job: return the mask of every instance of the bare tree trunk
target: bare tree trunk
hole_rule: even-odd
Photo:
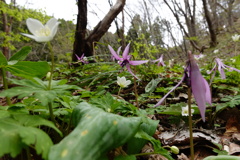
[[[217,0],[211,0],[210,2],[209,0],[210,9],[211,7],[212,17],[212,23],[216,34],[220,33],[219,32],[219,18],[217,14]]]
[[[96,45],[97,44],[93,42],[98,42],[101,38],[108,30],[110,28],[111,24],[118,14],[122,11],[125,4],[126,0],[117,0],[113,7],[112,6],[110,10],[102,20],[95,26],[93,32],[92,30],[88,37],[84,37],[86,36],[87,13],[87,0],[79,0],[78,3],[78,13],[77,28],[75,34],[75,39],[72,60],[75,61],[77,60],[75,54],[79,56],[81,56],[84,52],[85,56],[93,56],[93,51],[94,45]]]
[[[208,9],[206,0],[202,0],[203,4],[204,11],[206,20],[208,25],[208,29],[210,34],[210,39],[211,39],[210,43],[210,47],[215,47],[217,44],[217,39],[216,32],[212,23],[213,20],[212,19]]]
[[[236,1],[234,0],[228,0],[228,13],[227,11],[228,15],[228,23],[230,30],[233,28],[233,17],[232,13],[233,7],[233,3]]]
[[[87,23],[87,0],[78,0],[77,5],[78,5],[78,9],[77,22],[75,34],[75,39],[74,43],[73,48],[72,60],[74,61],[78,60],[77,59],[76,55],[80,56],[84,53],[86,56],[90,56],[90,54],[85,52],[85,48],[86,42],[85,40]]]

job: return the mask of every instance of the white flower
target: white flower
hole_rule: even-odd
[[[200,54],[198,55],[194,55],[194,58],[198,60],[204,58],[206,56],[204,54]]]
[[[126,80],[126,78],[124,77],[117,77],[117,84],[122,88],[124,88],[128,86],[131,82],[130,80]]]
[[[212,52],[215,54],[219,53],[219,50],[217,49]]]
[[[38,20],[30,18],[29,17],[26,21],[27,26],[29,30],[33,35],[22,33],[22,35],[23,35],[32,39],[33,39],[38,42],[46,42],[51,41],[56,34],[58,27],[58,25],[61,23],[56,20],[58,19],[52,18],[44,25]]]
[[[88,59],[85,55],[83,58],[84,61],[88,61]]]
[[[174,63],[174,59],[173,59],[169,60],[169,62],[168,67],[172,67]]]
[[[186,107],[182,107],[182,116],[188,116],[188,104]],[[191,113],[194,113],[194,109],[191,109]],[[192,114],[191,115],[192,117]]]
[[[240,35],[235,34],[235,35],[232,36],[232,40],[235,42],[239,40],[240,36]]]
[[[231,58],[230,60],[234,63],[236,62],[236,59]]]

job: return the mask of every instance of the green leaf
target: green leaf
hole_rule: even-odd
[[[31,95],[33,96],[41,102],[43,106],[45,106],[49,103],[47,102],[51,102],[59,95],[63,95],[69,93],[69,91],[67,90],[74,89],[79,89],[79,87],[74,85],[63,84],[62,81],[64,80],[56,81],[52,81],[52,87],[49,91],[47,87],[48,81],[41,81],[43,80],[36,78],[32,78],[34,79],[29,79],[17,80],[11,79],[12,83],[19,85],[21,86],[19,86],[10,88],[10,89],[0,92],[0,97],[11,97],[18,96],[18,98],[23,98]]]
[[[158,79],[153,79],[149,82],[145,88],[145,92],[150,93],[151,93],[156,89],[158,84],[162,79],[163,78],[156,78]]]
[[[141,118],[137,117],[130,117],[128,118],[113,114],[105,112],[103,110],[93,106],[87,103],[83,102],[76,107],[73,112],[73,124],[77,126],[73,131],[58,144],[52,146],[49,155],[49,159],[54,160],[77,160],[81,159],[88,160],[96,160],[103,156],[107,152],[126,143],[130,138],[134,136],[137,131],[139,127],[141,122]]]
[[[8,71],[17,76],[24,77],[24,78],[35,77],[41,78],[45,76],[50,69],[49,64],[46,62],[36,62],[24,61],[20,61],[13,65],[8,65],[6,68]]]
[[[0,120],[0,143],[0,157],[1,157],[6,154],[10,154],[12,158],[13,157],[16,157],[21,151],[21,150],[27,146],[30,146],[36,149],[37,154],[42,154],[43,159],[46,159],[49,151],[49,149],[53,144],[50,138],[46,133],[41,130],[37,128],[31,127],[27,127],[23,126],[16,121],[16,120],[9,118],[5,118]]]
[[[18,121],[18,122],[24,126],[33,127],[38,127],[43,125],[52,128],[61,135],[62,135],[61,131],[55,126],[53,122],[47,120],[39,116],[35,115],[20,114],[16,114],[12,116],[14,117],[13,118]]]
[[[122,106],[122,103],[115,99],[114,99],[112,95],[108,92],[108,93],[103,95],[102,97],[96,98],[91,98],[90,103],[91,103],[100,108],[104,109],[106,111],[111,112],[115,112],[115,111],[117,108]]]
[[[7,60],[5,56],[6,55],[2,55],[4,54],[0,51],[0,69],[2,66],[6,66],[7,64]]]
[[[144,146],[146,144],[147,140],[133,137],[133,138],[130,139],[127,144],[127,153],[130,154],[135,154],[139,153]],[[155,133],[157,126],[159,122],[160,121],[157,121],[146,118],[144,123],[141,124],[140,129],[141,130],[145,132],[146,133],[151,136]]]
[[[28,46],[23,47],[20,51],[19,51],[16,53],[11,57],[10,57],[9,61],[21,61],[25,59],[30,52],[31,52],[32,48]]]
[[[141,130],[139,130],[135,136],[137,138],[141,138],[149,141],[153,144],[154,148],[154,152],[160,154],[164,156],[169,160],[173,160],[173,159],[170,155],[170,154],[167,150],[162,147],[160,141],[155,139],[151,136],[149,135],[145,132]]]

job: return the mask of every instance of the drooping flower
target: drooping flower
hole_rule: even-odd
[[[158,66],[165,66],[165,64],[163,60],[163,54],[162,54],[159,59],[154,60],[151,62],[155,62],[153,63],[158,62]]]
[[[130,80],[126,80],[126,78],[124,77],[117,77],[117,83],[121,88],[125,88],[126,87],[130,84],[131,84],[131,81]]]
[[[88,64],[89,63],[87,57],[84,56],[84,52],[81,56],[80,58],[77,54],[75,54],[78,60],[78,62],[83,62],[81,63]]]
[[[194,58],[190,51],[188,54],[189,55],[189,59],[187,63],[187,67],[185,68],[185,72],[182,78],[179,83],[168,92],[154,107],[155,107],[159,106],[170,93],[174,90],[184,81],[186,81],[187,85],[192,88],[191,89],[197,104],[200,111],[201,116],[203,121],[205,121],[205,117],[206,103],[210,104],[211,106],[211,97],[210,88],[207,82],[203,77],[201,74],[197,64]]]
[[[116,60],[118,60],[118,62],[122,68],[123,67],[126,66],[126,67],[130,74],[131,74],[138,79],[139,79],[131,70],[130,65],[139,65],[145,63],[149,62],[148,61],[148,60],[132,61],[130,60],[131,56],[132,55],[128,55],[129,53],[130,43],[129,43],[124,50],[122,57],[121,58],[109,44],[108,47],[111,53]],[[121,49],[118,49],[118,53],[120,50]]]
[[[232,40],[235,42],[239,41],[240,35],[236,34],[232,36]]]
[[[215,75],[217,68],[220,74],[222,79],[226,79],[226,75],[225,74],[224,69],[226,69],[230,71],[234,70],[240,73],[240,70],[237,69],[230,66],[224,64],[220,58],[216,58],[215,61],[216,62],[214,66],[211,71],[208,72],[208,74],[211,74],[214,70],[214,75]]]
[[[32,35],[24,33],[20,33],[23,35],[30,38],[35,40],[37,42],[47,42],[52,40],[56,34],[57,33],[58,25],[61,23],[59,22],[58,22],[56,18],[52,18],[44,25],[38,20],[32,18],[28,18],[26,21],[27,26],[29,30],[32,34]]]
[[[186,107],[182,107],[182,116],[189,116],[188,108],[188,104]],[[191,109],[191,117],[193,112],[194,114],[194,109]]]

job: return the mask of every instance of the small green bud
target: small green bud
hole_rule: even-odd
[[[48,72],[46,76],[46,79],[49,80],[51,76],[51,72]]]
[[[170,148],[172,152],[172,153],[177,154],[179,154],[179,148],[175,146],[174,146],[170,147]]]

